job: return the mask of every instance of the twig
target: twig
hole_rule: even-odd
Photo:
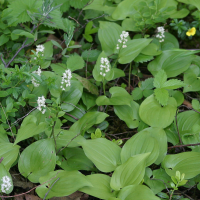
[[[177,131],[178,132],[179,140],[180,144],[183,145],[180,134],[177,121],[177,116],[178,110],[177,108],[176,113],[175,119]],[[184,151],[184,148],[183,149]]]
[[[69,104],[73,106],[79,110],[84,114],[86,113],[83,111],[78,107],[71,103],[65,102],[63,102]]]
[[[54,185],[60,178],[58,178],[51,186],[48,191],[45,195],[44,199],[42,200],[45,200],[48,194]]]
[[[55,176],[49,180],[45,182],[44,182],[41,184],[37,186],[36,186],[28,191],[24,193],[19,194],[11,196],[0,196],[2,198],[8,198],[20,196],[26,194],[30,192],[38,187],[39,187],[48,182],[57,177],[58,173],[59,173],[61,172],[57,172],[56,176]]]
[[[4,65],[5,67],[6,65],[6,63],[3,58],[2,55],[0,57]]]
[[[200,143],[195,143],[197,144],[189,144],[183,145],[179,145],[168,147],[168,149],[170,149],[182,147],[192,146],[196,146],[200,145]]]
[[[80,120],[79,119],[75,117],[68,113],[64,113],[67,115],[71,117],[76,120]]]
[[[3,107],[1,103],[0,104],[6,118],[7,122],[9,126],[9,128],[12,134],[13,139],[15,140],[14,135],[12,131],[12,129],[8,120],[7,116]]]
[[[66,148],[73,140],[81,134],[82,133],[79,133],[69,141],[67,145],[59,150],[56,154],[57,154]]]
[[[155,180],[162,181],[165,186],[167,191],[168,191],[169,194],[170,192],[168,188],[167,185],[163,180],[159,179],[152,178],[151,180]]]

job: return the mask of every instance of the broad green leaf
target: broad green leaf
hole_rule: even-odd
[[[95,49],[96,50],[87,50],[83,51],[81,56],[85,61],[92,62],[96,61],[98,57],[101,52],[100,51]]]
[[[70,56],[67,60],[67,68],[71,70],[72,72],[76,70],[81,69],[83,68],[85,63],[84,62],[83,58],[77,54]]]
[[[174,19],[179,18],[181,19],[186,17],[190,12],[191,11],[185,8],[182,8],[182,9],[175,12],[170,15],[170,18],[176,18]]]
[[[9,37],[4,34],[3,33],[0,37],[0,46],[1,46],[8,42],[9,41]]]
[[[20,172],[23,176],[28,178],[31,182],[38,183],[40,177],[45,175],[49,172],[53,170],[54,170],[56,162],[55,144],[54,143],[53,139],[49,138],[50,139],[45,139],[37,141],[33,143],[27,147],[25,149],[21,154],[19,159],[18,166]]]
[[[197,0],[178,0],[178,2],[183,2],[181,3],[189,4],[193,5],[198,8],[199,11],[200,9],[200,2]]]
[[[79,135],[81,134],[73,131],[65,130],[63,131],[62,131],[57,135],[56,140],[56,144],[58,149],[61,149],[63,147],[76,147],[81,145],[78,143],[82,141],[86,139],[81,135]]]
[[[145,129],[131,137],[125,144],[122,149],[121,153],[121,157],[122,163],[126,162],[131,156],[139,154],[146,153],[150,152],[150,154],[146,161],[146,165],[148,166],[152,164],[153,163],[160,164],[161,162],[164,158],[167,152],[167,138],[164,130],[160,128],[154,128],[150,127]]]
[[[130,102],[130,106],[126,105],[114,105],[114,111],[117,116],[126,123],[129,128],[133,129],[137,127],[138,127],[139,123],[139,118],[138,114],[139,106],[136,102],[132,101]]]
[[[184,96],[181,91],[175,90],[173,90],[169,92],[170,96],[176,99],[177,103],[177,106],[180,106],[184,101]]]
[[[46,175],[41,177],[39,180],[40,184],[42,184],[42,185],[36,188],[36,193],[42,198],[47,197],[44,199],[48,199],[54,197],[60,197],[67,196],[75,192],[79,189],[85,186],[92,186],[90,182],[87,180],[85,176],[78,171],[69,171],[57,170],[59,171],[54,171],[50,172]],[[44,195],[49,194],[46,196]]]
[[[79,148],[65,148],[63,151],[63,157],[66,159],[67,169],[65,169],[66,171],[71,170],[84,170],[91,171],[93,168],[94,167],[92,162],[88,159],[84,153],[83,149]]]
[[[168,51],[163,51],[163,53],[157,57],[152,61],[148,64],[148,70],[154,75],[162,69],[166,72],[168,78],[170,77],[174,77],[180,74],[188,69],[191,63],[195,56],[192,54],[197,53],[196,51],[178,50],[166,50]]]
[[[129,105],[130,107],[131,103],[132,99],[133,99],[132,97],[124,88],[120,87],[112,87],[109,89],[110,95],[111,93],[111,97],[110,99],[105,96],[101,96],[97,98],[96,102],[98,106],[103,105]]]
[[[198,152],[184,152],[182,153],[181,153],[173,155],[167,155],[163,161],[162,164],[162,166],[165,170],[169,176],[175,176],[176,172],[177,171],[178,171],[182,174],[183,172],[185,175],[185,179],[190,179],[200,174],[200,153]]]
[[[150,61],[154,59],[154,57],[153,56],[145,55],[141,53],[133,60],[137,63],[142,63]]]
[[[186,84],[181,81],[177,79],[171,79],[169,80],[163,84],[162,88],[169,89],[177,89],[181,87],[184,87]]]
[[[186,85],[184,88],[183,92],[185,93],[186,92],[195,91],[199,91],[200,85],[200,81],[199,76],[200,78],[200,72],[199,67],[195,65],[191,65],[187,71],[185,71],[184,76],[184,82]]]
[[[147,186],[143,185],[132,185],[128,186],[124,188],[119,192],[118,197],[121,200],[133,200],[133,196],[134,198],[134,200],[159,200],[161,199],[156,196],[155,196],[151,189],[150,190]]]
[[[79,101],[82,95],[83,90],[83,86],[82,85],[79,81],[71,80],[71,85],[69,91],[63,92],[61,96],[61,100],[63,103],[61,105],[61,109],[62,107],[63,111],[68,112],[72,111],[75,107],[73,105],[75,105],[76,107],[76,105]],[[69,104],[69,103],[74,104],[72,105]]]
[[[166,89],[160,88],[156,88],[154,91],[154,95],[156,99],[162,106],[166,106],[168,102],[169,98],[169,93]]]
[[[63,49],[61,45],[56,41],[54,40],[49,40],[53,43],[52,44],[61,49]]]
[[[147,90],[153,89],[154,85],[153,87],[154,78],[149,78],[144,81],[142,81],[141,85],[141,89],[144,90],[146,89]]]
[[[1,184],[0,191],[1,193],[10,194],[13,190],[13,183],[11,175],[8,170],[7,171],[3,163],[1,161],[0,166],[0,186]]]
[[[122,34],[123,28],[117,24],[112,22],[108,22],[102,21],[98,23],[100,23],[100,27],[98,32],[98,36],[101,44],[102,49],[105,53],[108,56],[114,53],[115,52],[118,41],[119,38],[120,40],[120,35]]]
[[[118,62],[121,64],[126,64],[132,62],[139,54],[152,40],[153,39],[147,39],[143,38],[141,39],[135,39],[131,40],[126,43],[127,47],[126,48],[122,48],[119,53],[119,58]]]
[[[177,107],[177,103],[175,99],[171,97],[169,99],[167,106],[162,107],[158,102],[153,95],[151,95],[144,100],[140,106],[139,111],[139,115],[142,120],[147,124],[150,126],[155,127],[165,128],[170,125],[173,121],[176,114]]]
[[[154,81],[153,83],[154,87],[158,88],[162,88],[164,84],[167,80],[167,75],[165,71],[164,70],[160,70],[155,76]]]
[[[107,69],[103,68],[103,70],[99,70],[101,69],[102,62],[101,64],[101,58],[106,58],[108,59],[104,51],[99,55],[99,56],[92,72],[93,76],[96,81],[102,81],[103,83],[104,79],[108,80],[108,81],[113,79],[114,73],[111,67],[110,63],[108,64],[110,71],[106,72],[104,71]],[[105,72],[105,76],[103,76],[103,72],[104,74]],[[101,72],[102,74],[100,74]]]
[[[70,5],[76,9],[80,9],[84,8],[85,4],[86,6],[89,1],[90,0],[80,0],[82,1],[78,0],[72,0],[71,2],[70,0]]]
[[[44,131],[46,127],[46,123],[44,122],[40,122],[39,124],[35,123],[37,122],[37,118],[35,116],[31,115],[30,115],[28,116],[23,120],[27,119],[26,120],[26,123],[22,122],[20,129],[18,129],[18,131],[16,139],[14,143],[15,144],[19,143],[21,141],[31,137],[38,134],[42,132],[44,132]]]
[[[104,11],[104,1],[100,0],[95,0],[93,1],[88,5],[84,8],[82,9],[84,10],[88,10],[89,9],[93,10]]]
[[[2,125],[0,125],[0,143],[9,143],[9,140],[7,134]]]
[[[192,101],[192,105],[193,109],[198,110],[196,111],[200,111],[200,103],[197,99],[193,99]]]
[[[121,165],[117,167],[112,175],[110,185],[112,189],[119,191],[120,189],[130,185],[138,185],[142,180],[144,176],[146,164],[146,161],[150,153],[143,153],[145,154],[140,154],[130,157],[126,162]]]
[[[102,174],[94,174],[86,176],[87,180],[93,185],[93,187],[87,186],[80,189],[78,190],[80,191],[90,195],[96,197],[100,199],[107,199],[113,197],[115,197],[115,195],[112,191],[111,187],[110,186],[110,182],[111,178],[109,176]]]
[[[163,51],[172,49],[176,49],[174,48],[178,49],[179,47],[179,43],[175,36],[169,33],[170,32],[165,32],[164,35],[165,35],[164,42],[161,43],[162,52]]]
[[[51,64],[51,67],[54,72],[59,75],[62,76],[65,71],[66,69],[67,71],[67,65],[62,63],[58,63],[56,64]]]
[[[132,92],[133,100],[138,100],[142,98],[143,96],[143,92],[141,88],[136,87],[136,89],[135,87],[133,91]]]
[[[2,162],[4,165],[7,171],[8,170],[9,170],[14,162],[15,162],[18,156],[19,152],[20,146],[16,145],[14,145],[11,143],[1,143],[0,146],[0,158],[4,157]]]
[[[179,143],[179,139],[178,134],[175,128],[175,124],[173,124],[171,125],[165,129],[165,130],[167,137],[167,141],[173,144],[174,145],[178,144]]]
[[[24,36],[28,38],[34,38],[34,35],[26,31],[21,31],[18,35]]]
[[[76,133],[77,134],[87,130],[91,127],[96,124],[99,124],[103,122],[108,115],[106,113],[94,111],[95,112],[89,112],[84,115],[83,116],[83,117],[76,122],[71,126],[69,130]]]
[[[159,50],[159,46],[154,43],[150,43],[149,45],[144,48],[141,52],[142,54],[152,56],[153,56],[159,55],[163,52]]]
[[[138,3],[138,0],[123,0],[125,1],[123,1],[117,5],[116,9],[115,10],[112,14],[112,18],[116,20],[122,20],[126,18],[129,14],[135,11],[136,12],[134,9],[134,5],[135,7]],[[140,1],[142,0],[139,0]]]
[[[74,77],[82,83],[83,87],[87,89],[90,93],[97,95],[99,95],[98,89],[97,86],[90,82],[91,81],[87,79],[80,76],[76,74],[73,74]]]
[[[122,21],[122,25],[123,29],[128,30],[126,31],[140,32],[140,28],[137,24],[134,19],[130,18],[127,18]]]
[[[87,92],[83,92],[82,99],[83,102],[87,108],[87,110],[96,105],[96,100],[97,96]]]
[[[120,165],[121,161],[120,160],[120,156],[121,148],[116,144],[104,138],[96,138],[98,139],[90,140],[86,140],[82,142],[81,143],[83,149],[86,155],[95,165],[100,171],[105,172],[110,172],[115,170],[118,165]]]
[[[10,94],[6,91],[0,91],[0,97],[5,97],[9,95]]]
[[[200,122],[200,114],[194,111],[184,111],[186,112],[179,113],[177,117],[177,121],[178,127],[180,134],[184,134],[184,131],[187,131],[192,129],[192,128],[195,124],[199,124]]]

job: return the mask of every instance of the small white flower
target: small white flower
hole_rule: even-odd
[[[37,103],[38,105],[37,109],[42,112],[43,115],[46,111],[45,99],[43,95],[42,97],[38,97]]]
[[[66,73],[63,73],[63,75],[61,83],[62,87],[61,86],[62,90],[67,90],[65,89],[71,85],[70,81],[72,77],[71,70],[69,69],[64,72]],[[65,87],[63,87],[65,82],[66,83],[68,84],[65,84]]]
[[[40,85],[37,80],[33,77],[32,76],[32,80],[31,78],[32,84],[35,86],[33,87],[38,87]],[[39,76],[41,76],[42,71],[41,70],[40,65],[37,71],[33,71],[32,73],[37,74]]]
[[[102,75],[104,78],[106,75],[106,73],[110,71],[110,64],[108,59],[107,58],[103,58],[103,57],[99,60],[101,61],[100,68],[100,72],[101,70],[100,75]]]
[[[164,33],[165,31],[164,27],[157,27],[157,33],[156,38],[160,38],[159,41],[159,42],[163,42],[165,37]]]
[[[125,31],[122,31],[122,34],[120,35],[120,39],[118,39],[118,41],[121,45],[122,42],[122,46],[120,47],[125,48],[128,46],[125,45],[128,40],[127,39],[128,35],[129,37],[129,33]],[[119,45],[118,43],[116,49],[120,49]]]
[[[5,193],[9,190],[10,190],[11,186],[12,188],[11,178],[7,176],[4,176],[2,179],[3,184],[2,182],[1,186],[1,190],[4,194]]]

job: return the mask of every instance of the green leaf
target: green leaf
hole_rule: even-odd
[[[19,130],[18,131],[16,139],[14,143],[14,145],[20,142],[21,141],[31,137],[40,133],[44,131],[46,127],[46,123],[42,122],[38,124],[35,122],[37,122],[37,118],[34,116],[30,115],[26,117],[23,121]]]
[[[27,37],[28,38],[34,38],[34,35],[26,31],[21,31],[18,35]]]
[[[85,63],[84,62],[83,58],[80,56],[76,54],[71,56],[67,59],[67,68],[71,70],[72,72],[76,70],[81,69],[83,68]]]
[[[87,34],[83,34],[83,36],[88,42],[92,42],[93,41],[93,37],[91,35]]]
[[[122,34],[123,28],[117,24],[112,22],[108,22],[102,21],[98,23],[100,23],[100,27],[98,33],[98,37],[100,41],[102,49],[105,53],[108,56],[114,53],[115,52],[118,41],[119,37],[120,39],[120,34]]]
[[[125,64],[129,63],[135,59],[139,54],[152,40],[153,39],[147,39],[144,38],[140,39],[135,39],[131,40],[126,43],[127,47],[126,48],[122,48],[119,53],[119,58],[118,62],[121,64]]]
[[[68,69],[66,64],[60,63],[56,63],[58,64],[51,64],[51,67],[54,72],[60,76],[62,76],[66,69],[67,70]]]
[[[85,10],[89,10],[87,9],[91,10],[89,9],[93,10],[104,11],[104,2],[101,0],[95,0],[93,1],[88,5],[84,8],[82,9]]]
[[[169,98],[169,92],[165,89],[161,88],[157,88],[154,90],[154,94],[156,99],[162,106],[166,106],[168,102]]]
[[[171,79],[169,80],[163,84],[162,88],[169,89],[177,89],[181,87],[184,87],[186,84],[181,81],[177,79]]]
[[[153,56],[145,55],[141,53],[133,60],[137,63],[142,63],[150,61],[154,59],[154,57]]]
[[[154,87],[158,88],[162,88],[164,84],[167,80],[167,75],[164,70],[160,70],[155,76],[154,81],[153,83]]]
[[[82,142],[81,143],[83,149],[86,155],[95,165],[100,171],[105,172],[110,172],[115,170],[117,166],[121,163],[120,159],[120,155],[121,149],[118,145],[104,138],[98,138],[94,140],[86,140]]]
[[[184,88],[183,92],[185,93],[186,92],[195,91],[199,91],[200,85],[200,81],[198,77],[199,77],[200,71],[199,67],[195,65],[191,65],[187,71],[185,71],[184,76],[184,82],[186,85]]]
[[[144,176],[146,164],[146,160],[148,157],[150,153],[147,153],[143,154],[139,154],[131,157],[124,163],[115,169],[114,173],[112,175],[110,184],[112,189],[119,191],[120,189],[125,187],[129,185],[138,185],[142,180]]]
[[[69,171],[57,170],[59,171],[54,171],[50,172],[45,176],[41,177],[39,180],[42,185],[36,188],[36,193],[37,193],[39,197],[47,199],[54,197],[60,197],[67,196],[75,192],[79,189],[85,186],[92,186],[90,182],[89,183],[85,176],[78,171],[73,171],[67,172]],[[44,195],[49,194],[46,196]]]
[[[156,197],[152,191],[152,190],[147,187],[148,186],[142,185],[132,185],[128,186],[124,188],[119,192],[118,197],[121,200],[133,200],[133,196],[134,198],[134,200],[160,200],[160,198]]]
[[[200,173],[200,153],[198,152],[185,152],[181,153],[173,155],[167,155],[163,161],[162,164],[162,166],[165,170],[169,176],[174,176],[176,175],[176,171],[180,171],[181,175],[183,172],[185,175],[185,179],[190,179],[196,176]]]
[[[151,44],[147,44],[149,45],[145,47],[141,52],[142,54],[152,56],[154,56],[159,55],[163,52],[159,50],[159,46],[154,43],[149,43]]]
[[[56,163],[56,158],[55,147],[53,139],[49,138],[50,139],[44,139],[33,143],[27,147],[25,149],[21,154],[20,159],[19,157],[18,167],[20,172],[23,176],[28,178],[31,182],[36,183],[38,183],[40,177],[45,175],[49,172],[53,170],[54,170]]]
[[[6,91],[0,91],[0,97],[5,97],[9,95],[10,94]]]
[[[82,85],[79,81],[71,80],[71,85],[69,91],[67,91],[63,93],[62,93],[61,97],[61,101],[63,102],[65,102],[61,104],[61,109],[62,107],[63,111],[68,112],[72,111],[75,107],[73,106],[74,104],[76,107],[76,105],[79,101],[82,95],[83,90],[83,86]],[[68,103],[72,103],[70,104]],[[72,104],[73,104],[72,106],[71,104]]]
[[[101,96],[97,98],[96,103],[98,106],[103,105],[129,105],[129,106],[131,105],[132,97],[124,88],[118,87],[112,87],[109,89],[110,95],[111,93],[111,97],[110,99],[105,96]]]
[[[184,101],[184,96],[181,91],[178,91],[177,90],[169,92],[170,96],[176,99],[177,103],[177,106],[183,105],[182,104]]]
[[[87,50],[83,51],[81,56],[85,61],[92,62],[96,61],[98,57],[101,52],[100,51],[95,49],[96,50]]]
[[[191,63],[195,56],[191,54],[197,53],[196,51],[178,50],[166,50],[168,51],[163,51],[163,53],[157,57],[152,61],[148,64],[148,70],[154,75],[160,71],[162,68],[166,73],[168,78],[170,77],[174,77],[180,74],[188,69]]]
[[[9,37],[4,34],[3,33],[0,37],[0,46],[1,46],[8,42],[9,41]]]
[[[58,42],[54,40],[50,40],[54,46],[59,47],[57,48],[64,49],[62,47]]]
[[[63,155],[66,161],[67,166],[68,167],[64,169],[67,171],[72,170],[70,171],[77,170],[84,170],[91,171],[93,168],[94,167],[92,162],[88,159],[84,153],[83,149],[76,147],[78,148],[65,148],[63,151]]]
[[[7,171],[8,170],[9,170],[14,162],[15,162],[18,156],[19,152],[20,146],[16,145],[12,146],[14,145],[11,143],[1,143],[0,146],[0,155],[1,159],[2,157],[4,158],[2,162],[4,165]]]
[[[197,0],[178,0],[178,2],[183,2],[181,3],[189,4],[193,5],[198,8],[199,11],[200,9],[200,2]]]
[[[200,104],[198,100],[194,99],[192,101],[192,105],[193,109],[197,110],[198,112],[200,109]]]
[[[91,127],[96,124],[99,124],[103,122],[108,115],[106,113],[94,111],[95,112],[88,112],[80,119],[71,126],[69,130],[75,132],[75,133],[79,133],[84,130],[85,131],[89,129]]]
[[[158,102],[153,95],[151,95],[144,100],[140,106],[139,111],[139,115],[142,120],[147,124],[150,126],[155,127],[165,128],[170,125],[173,121],[176,114],[177,104],[176,100],[170,96],[167,106],[161,107],[161,106]]]
[[[154,85],[153,86],[154,78],[149,78],[144,81],[142,81],[141,85],[141,89],[144,90],[148,90],[153,89]]]
[[[99,95],[99,92],[97,86],[91,83],[90,80],[87,79],[80,76],[76,74],[73,74],[73,76],[81,82],[84,88],[85,88],[91,93],[95,95]]]
[[[140,32],[141,31],[140,28],[135,20],[131,18],[127,18],[122,21],[122,25],[123,29],[128,30],[126,31]]]
[[[80,191],[90,195],[96,197],[100,199],[107,199],[113,197],[115,197],[114,193],[113,193],[111,188],[110,186],[110,182],[111,178],[109,176],[102,174],[93,174],[85,177],[87,178],[87,179],[94,187],[87,186],[80,189],[78,190]]]
[[[170,32],[166,32],[164,33],[165,39],[164,37],[164,42],[161,43],[161,47],[163,51],[167,50],[171,50],[177,48],[175,49],[179,49],[179,43],[175,36],[169,33]]]
[[[152,164],[153,163],[160,164],[164,158],[167,153],[167,138],[164,130],[160,128],[154,128],[150,127],[145,129],[131,137],[125,144],[122,149],[121,153],[121,157],[122,163],[126,162],[131,156],[139,154],[146,153],[150,152],[150,154],[146,161],[146,165],[148,166]]]
[[[0,163],[0,184],[1,186],[0,191],[1,193],[10,194],[13,190],[13,183],[12,178],[8,170],[7,171],[3,163]],[[9,177],[10,180],[7,180],[7,184],[5,184],[6,183],[2,180],[6,177]],[[9,182],[10,184],[9,186],[8,184]],[[1,190],[3,189],[4,191]]]
[[[125,121],[125,122],[129,128],[133,129],[139,126],[139,118],[138,114],[139,106],[136,102],[132,101],[130,102],[130,106],[126,105],[114,105],[114,111],[117,116],[122,120]]]
[[[83,6],[86,6],[89,1],[90,0],[81,0],[83,1],[77,0],[70,0],[70,5],[76,9],[81,9],[85,7]]]
[[[135,90],[132,91],[133,100],[138,100],[142,98],[143,96],[143,91],[141,90],[142,89],[137,87],[133,89]]]

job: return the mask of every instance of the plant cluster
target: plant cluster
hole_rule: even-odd
[[[35,193],[43,199],[67,196],[75,192],[80,191],[96,198],[108,200],[153,200],[198,199],[200,195],[200,77],[200,60],[198,42],[195,38],[199,35],[200,21],[200,2],[195,0],[56,0],[0,0],[1,11],[0,26],[0,150],[0,197],[13,199],[15,188],[12,170],[36,185]],[[179,48],[182,43],[189,49]]]

